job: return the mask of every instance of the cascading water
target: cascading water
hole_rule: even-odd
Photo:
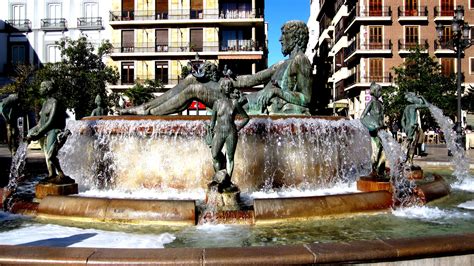
[[[64,171],[78,182],[82,190],[105,188],[127,192],[148,189],[155,191],[190,191],[198,189],[205,190],[213,174],[212,163],[210,152],[204,141],[206,120],[174,120],[97,120],[69,121],[67,128],[73,133],[61,150],[59,155]],[[282,187],[293,187],[304,190],[330,187],[337,183],[355,181],[357,177],[367,174],[370,170],[370,140],[362,124],[356,120],[345,120],[331,121],[314,118],[288,118],[275,120],[268,118],[253,118],[250,122],[240,133],[236,154],[233,180],[243,192]],[[98,176],[102,176],[103,181],[98,181]]]
[[[406,153],[403,152],[401,147],[399,143],[392,137],[390,133],[384,130],[379,130],[378,135],[382,142],[383,148],[385,152],[390,169],[390,180],[392,187],[394,191],[393,196],[394,201],[401,206],[404,207],[412,206],[417,204],[417,197],[414,197],[415,193],[415,188],[416,186],[414,181],[407,178],[405,172],[405,163]]]
[[[453,175],[457,178],[457,182],[453,186],[453,187],[461,189],[468,187],[468,189],[473,190],[474,184],[474,178],[469,173],[469,160],[466,155],[465,151],[461,145],[456,141],[457,137],[456,133],[453,129],[454,124],[451,119],[445,116],[444,115],[441,109],[431,104],[428,104],[428,108],[440,127],[444,135],[445,140],[448,148],[453,155],[451,160],[453,165],[454,169]]]

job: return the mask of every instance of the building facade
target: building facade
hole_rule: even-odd
[[[0,5],[0,35],[0,54],[0,73],[6,76],[15,64],[28,64],[38,66],[44,63],[60,61],[59,47],[55,42],[64,37],[75,39],[82,35],[87,36],[91,42],[98,45],[102,40],[111,38],[111,32],[108,26],[109,11],[111,4],[111,0],[4,0]]]
[[[189,62],[197,57],[201,60],[205,60],[217,63],[222,70],[226,64],[236,75],[252,74],[267,67],[266,36],[266,25],[264,21],[264,0],[245,0],[241,1],[231,0],[112,0],[110,15],[110,24],[112,28],[112,36],[111,41],[114,47],[110,63],[117,67],[120,73],[119,84],[109,87],[113,90],[118,91],[131,87],[137,80],[155,79],[159,80],[168,88],[177,84],[180,80],[183,67],[187,66]],[[204,108],[196,105],[195,109]]]
[[[331,66],[331,73],[329,81],[332,92],[331,102],[335,105],[343,106],[347,115],[353,118],[359,118],[370,99],[369,88],[371,82],[376,82],[384,86],[393,85],[394,77],[393,68],[402,64],[410,49],[418,45],[428,53],[436,58],[441,65],[443,73],[448,74],[456,72],[456,53],[449,49],[447,43],[452,37],[451,22],[457,5],[464,5],[465,15],[465,21],[474,25],[474,1],[470,0],[339,0],[335,1],[319,0],[320,8],[317,17],[320,27],[320,35],[317,46],[320,50],[325,42],[330,49],[327,59]],[[474,48],[467,48],[461,61],[464,78],[464,85],[474,85]],[[445,27],[443,41],[438,41],[436,30],[436,23],[442,23]]]

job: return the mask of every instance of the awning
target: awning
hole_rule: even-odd
[[[237,54],[227,54],[225,55],[218,55],[218,59],[225,60],[236,60],[234,59],[241,60],[258,60],[262,59],[262,55],[260,54],[253,55]]]
[[[349,104],[348,100],[346,99],[342,99],[340,100],[333,102],[335,103],[330,103],[328,104],[328,108],[347,108]]]

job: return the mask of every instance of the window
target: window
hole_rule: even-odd
[[[469,8],[472,9],[474,8],[474,0],[470,0],[469,4]]]
[[[474,57],[470,57],[469,60],[469,65],[470,69],[469,72],[472,76],[474,73]]]
[[[167,19],[168,17],[168,0],[156,0],[155,4],[156,18],[157,19]]]
[[[220,47],[221,51],[234,51],[247,50],[251,50],[252,45],[251,40],[251,32],[242,30],[231,30],[227,29],[221,31],[220,42]]]
[[[383,8],[382,1],[384,0],[369,0],[369,16],[382,16],[382,12]]]
[[[190,48],[192,52],[199,52],[203,51],[203,29],[191,29],[190,32]]]
[[[155,34],[156,34],[155,38],[156,48],[155,52],[167,52],[168,50],[168,29],[157,29]]]
[[[191,0],[191,19],[202,19],[203,17],[203,0]]]
[[[369,82],[383,82],[383,59],[381,58],[373,58],[369,59]]]
[[[441,14],[439,15],[444,16],[453,16],[454,14],[454,0],[441,0],[441,4],[440,8]]]
[[[370,26],[369,29],[369,49],[383,49],[383,44],[382,33],[383,27],[381,26]]]
[[[48,5],[48,12],[47,14],[48,18],[53,19],[58,19],[62,17],[62,15],[61,4],[57,3],[51,3],[49,4]]]
[[[25,9],[25,5],[21,4],[14,4],[13,6],[12,4],[11,15],[11,19],[15,25],[19,25],[26,17]]]
[[[161,84],[167,84],[168,82],[168,62],[164,61],[157,61],[155,64],[155,80],[159,80],[163,83]]]
[[[240,0],[242,1],[226,2],[219,3],[220,10],[219,15],[220,18],[234,19],[241,18],[250,18],[252,15],[252,5],[250,1],[244,1]]]
[[[58,45],[48,45],[47,48],[47,62],[52,63],[59,62],[61,59],[61,55],[60,50]]]
[[[122,52],[133,52],[134,50],[134,31],[132,30],[122,30],[121,35],[122,33]]]
[[[404,48],[408,49],[415,48],[419,42],[419,37],[418,26],[406,26],[405,29],[405,43],[406,47]]]
[[[416,16],[417,14],[418,4],[418,0],[405,0],[405,16]]]
[[[443,35],[441,41],[441,42],[445,44],[446,43],[450,40],[453,39],[453,35],[452,28],[451,26],[445,26],[444,29]]]
[[[454,74],[455,69],[454,68],[455,62],[454,58],[441,58],[441,73],[446,76],[451,76],[449,75]]]
[[[124,84],[133,84],[134,82],[134,62],[122,62],[121,75],[121,83]]]
[[[134,0],[122,0],[122,20],[133,20],[134,18]]]
[[[26,52],[25,45],[12,45],[11,50],[11,63],[15,65],[16,64],[25,64],[26,62]]]
[[[85,17],[88,22],[92,22],[91,19],[93,18],[97,18],[98,16],[98,4],[94,2],[85,2],[84,5],[84,10],[83,17]]]

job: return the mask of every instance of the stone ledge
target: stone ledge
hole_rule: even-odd
[[[418,265],[429,265],[438,264],[442,261],[445,265],[449,264],[454,265],[458,262],[468,265],[474,261],[474,233],[465,234],[398,239],[361,241],[330,243],[318,243],[303,245],[267,247],[219,248],[182,248],[160,249],[116,249],[39,247],[19,246],[0,246],[0,264],[39,265],[97,265],[101,264],[132,265],[187,264],[199,265],[226,264],[302,264],[325,263],[364,263],[387,262],[384,264],[394,264],[407,260]]]

